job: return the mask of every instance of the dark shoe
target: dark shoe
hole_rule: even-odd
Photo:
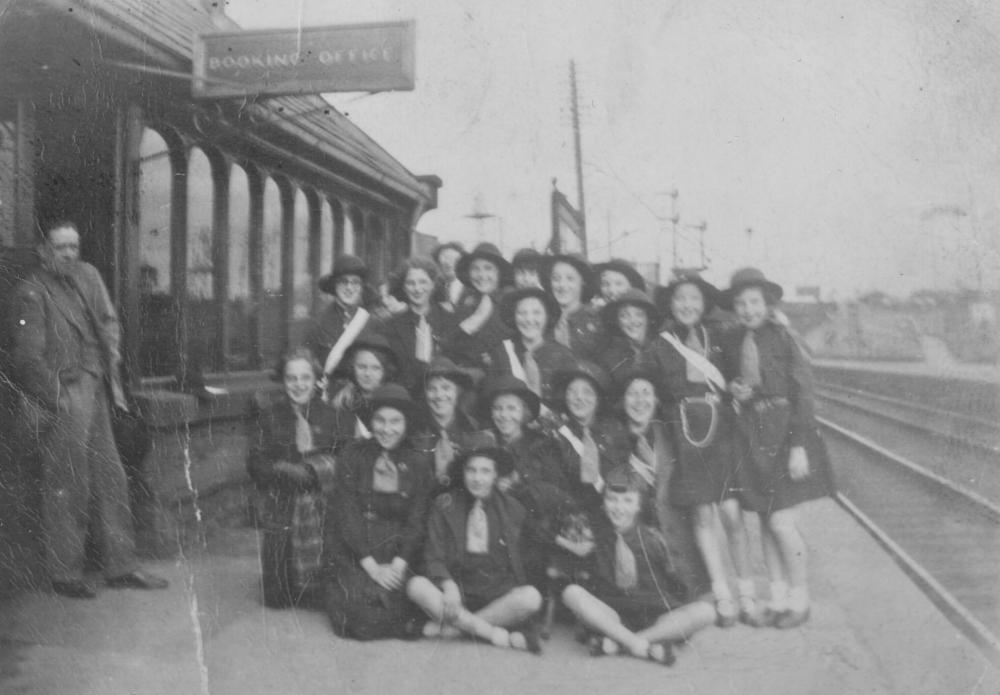
[[[141,570],[135,570],[135,571],[115,577],[107,579],[106,583],[109,587],[118,588],[131,588],[147,590],[156,590],[165,589],[169,586],[169,582],[165,579]]]
[[[92,599],[97,597],[96,585],[88,581],[80,579],[81,580],[55,581],[52,582],[52,588],[55,593],[72,598],[81,598]]]
[[[588,641],[588,646],[589,654],[593,657],[602,657],[606,655],[603,648],[603,638],[598,635],[592,635]]]
[[[648,651],[648,657],[650,660],[665,666],[673,666],[676,662],[676,658],[672,646],[669,642],[651,644]]]
[[[774,626],[779,614],[769,608],[765,608],[756,610],[752,612],[746,611],[741,611],[739,617],[739,621],[746,625],[755,628],[762,628]]]
[[[791,629],[806,623],[810,616],[810,610],[808,607],[800,611],[789,610],[782,612],[776,619],[774,625],[780,629]]]

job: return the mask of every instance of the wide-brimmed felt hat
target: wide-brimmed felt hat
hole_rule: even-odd
[[[516,313],[517,305],[526,298],[535,298],[542,302],[546,309],[547,317],[545,330],[549,331],[554,327],[561,314],[561,309],[553,296],[540,287],[528,287],[510,291],[504,294],[501,299],[499,313],[501,320],[509,327],[516,328],[514,318]]]
[[[552,376],[552,391],[554,399],[560,408],[565,409],[565,392],[570,383],[579,377],[590,381],[595,388],[599,398],[603,401],[610,391],[611,382],[607,372],[595,363],[584,360],[580,360],[570,367],[557,370]]]
[[[621,401],[627,389],[632,382],[638,379],[646,380],[652,385],[657,396],[661,404],[666,402],[666,395],[664,391],[663,379],[656,372],[652,365],[644,365],[640,364],[631,367],[619,374],[615,374],[614,379],[614,397],[616,401]]]
[[[635,288],[630,288],[615,300],[605,305],[601,310],[602,319],[608,331],[616,335],[621,333],[618,323],[618,310],[625,306],[636,306],[645,310],[648,316],[649,331],[653,332],[657,328],[659,319],[659,309],[646,292]]]
[[[719,289],[702,278],[697,272],[689,271],[682,271],[675,274],[667,285],[662,289],[661,300],[666,315],[670,316],[670,305],[674,292],[681,286],[685,284],[693,284],[701,291],[704,301],[704,315],[709,314],[714,307],[719,305],[721,293]]]
[[[606,271],[612,271],[617,272],[625,276],[633,288],[645,291],[647,290],[647,285],[645,280],[635,267],[629,262],[623,259],[613,259],[606,262],[593,266],[593,271],[599,284],[601,275]]]
[[[540,272],[544,261],[544,256],[538,251],[531,247],[528,247],[517,250],[512,257],[511,262],[512,267],[516,269],[520,267],[528,266]]]
[[[500,276],[499,283],[500,287],[509,286],[513,281],[513,269],[509,262],[505,259],[497,246],[491,243],[485,242],[477,245],[473,250],[462,257],[456,266],[456,275],[466,287],[472,287],[469,275],[469,270],[472,262],[478,259],[487,260],[497,266]]]
[[[596,294],[597,289],[594,270],[582,255],[574,253],[550,255],[544,257],[545,261],[541,278],[543,285],[547,291],[551,292],[551,273],[554,266],[558,263],[567,263],[576,269],[583,279],[581,297],[581,302],[586,303]]]
[[[719,306],[726,309],[732,309],[735,297],[744,289],[748,287],[760,287],[771,301],[776,303],[783,297],[783,288],[778,284],[768,279],[761,270],[751,267],[746,267],[735,271],[731,278],[729,288],[720,293]]]
[[[375,390],[364,413],[366,423],[370,428],[375,412],[384,407],[390,407],[400,411],[406,417],[408,431],[414,427],[414,419],[418,411],[417,404],[412,398],[409,392],[401,385],[394,383],[387,383]]]
[[[450,359],[443,356],[433,358],[423,371],[423,384],[426,385],[432,378],[439,377],[447,379],[453,382],[462,388],[466,390],[473,388],[474,384],[473,378],[469,371],[457,365]]]
[[[381,353],[397,370],[399,366],[399,357],[385,336],[372,330],[364,330],[346,350],[336,370],[337,374],[347,374],[354,356],[359,350],[365,349]]]
[[[609,471],[604,480],[605,485],[604,489],[608,492],[620,493],[627,492],[637,492],[642,493],[648,488],[648,484],[643,479],[631,466],[620,465]]]
[[[461,452],[450,464],[448,468],[449,479],[459,482],[460,487],[463,479],[463,471],[466,464],[472,457],[485,457],[494,461],[498,477],[504,477],[510,475],[515,468],[514,454],[501,447],[494,445],[490,446],[482,446]]]
[[[502,395],[515,395],[521,398],[531,414],[531,420],[537,418],[540,412],[541,401],[539,396],[530,389],[525,382],[509,374],[490,378],[482,385],[480,405],[483,412],[489,414],[495,399]]]
[[[324,276],[318,281],[318,288],[323,292],[331,295],[335,294],[335,287],[338,279],[343,276],[348,275],[354,275],[359,276],[363,282],[368,278],[369,271],[367,266],[361,258],[353,255],[346,254],[337,257],[334,262],[333,268],[331,273]]]
[[[436,245],[432,250],[430,256],[434,261],[436,263],[440,265],[439,257],[441,252],[448,249],[452,249],[458,252],[462,255],[466,254],[464,247],[459,242],[453,241],[446,242]]]

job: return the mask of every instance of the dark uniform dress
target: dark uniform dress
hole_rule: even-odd
[[[676,504],[673,500],[673,487],[678,484],[679,474],[673,442],[663,421],[653,420],[644,433],[631,432],[630,437],[633,444],[632,455],[638,466],[648,466],[647,470],[653,474],[653,484],[647,489],[644,501],[642,522],[659,530],[663,536],[671,555],[676,573],[696,596],[710,589],[710,581],[700,552],[696,544],[690,507]]]
[[[558,337],[556,342],[561,342],[572,351],[578,359],[586,360],[600,364],[601,356],[607,345],[607,338],[599,310],[589,305],[582,305],[565,318],[568,335],[567,343]],[[557,337],[559,332],[557,323]]]
[[[623,588],[617,584],[616,559],[617,535],[606,519],[595,531],[595,549],[589,558],[588,569],[576,577],[577,583],[617,612],[623,623],[629,630],[636,631],[648,628],[662,615],[690,602],[690,591],[675,570],[674,560],[666,542],[658,530],[638,523],[623,534],[624,540],[635,559],[636,583],[632,588]]]
[[[420,318],[411,308],[404,312],[391,317],[377,326],[376,330],[385,336],[400,362],[400,369],[395,381],[406,387],[416,398],[421,395],[423,376],[426,364],[416,358],[416,331]],[[431,333],[431,359],[443,355],[451,358],[457,325],[454,315],[446,311],[437,304],[432,303],[426,317]]]
[[[755,384],[751,401],[739,404],[737,447],[741,454],[741,464],[737,471],[739,495],[746,508],[764,514],[792,507],[800,503],[833,494],[835,486],[826,447],[819,434],[815,419],[812,372],[809,361],[787,328],[769,321],[753,333],[759,359],[760,384]],[[747,330],[741,327],[728,336],[724,344],[724,373],[729,381],[741,376],[741,357]],[[809,464],[809,475],[803,480],[793,481],[788,472],[788,453],[792,446],[805,446]]]
[[[545,401],[551,401],[553,397],[552,390],[552,378],[557,371],[573,368],[577,361],[572,351],[568,348],[550,339],[546,339],[532,352],[539,369],[540,383],[540,391],[539,396]],[[512,375],[513,371],[507,349],[501,344],[494,348],[490,355],[491,363],[489,371],[490,376]],[[525,362],[526,349],[520,337],[514,337],[512,341],[514,351],[523,369]]]
[[[671,346],[656,333],[641,346],[637,346],[629,339],[620,335],[612,337],[609,341],[606,349],[602,352],[598,363],[609,375],[616,386],[620,387],[628,375],[639,370],[660,376],[664,374],[671,359],[670,353],[675,352]],[[665,389],[667,385],[661,380],[656,386]]]
[[[707,381],[689,379],[688,361],[675,349],[658,336],[666,347],[663,376],[663,384],[668,400],[664,408],[675,444],[680,471],[678,480],[673,489],[673,500],[675,504],[686,506],[717,503],[734,494],[736,458],[732,443],[735,424],[730,398],[725,392],[714,393]],[[715,330],[701,324],[694,328],[703,353],[722,373],[722,350]],[[674,331],[681,343],[688,341],[688,331],[682,327],[677,327]],[[706,440],[709,435],[713,416],[715,421],[715,434]],[[704,402],[706,398],[715,400],[714,407]],[[686,428],[681,410],[687,419]]]
[[[379,564],[389,563],[398,555],[412,567],[420,560],[432,482],[429,467],[424,456],[405,443],[389,454],[398,471],[398,492],[379,492],[374,489],[374,467],[383,452],[375,440],[357,442],[347,447],[339,457],[333,500],[332,524],[327,524],[325,563],[328,569],[326,600],[333,627],[338,634],[364,640],[408,636],[407,623],[420,615],[401,590],[388,591],[374,582],[359,563],[370,555]]]
[[[335,300],[328,305],[317,317],[311,320],[306,330],[303,344],[310,349],[320,365],[324,365],[330,351],[354,316],[357,309],[348,309]]]
[[[559,484],[575,502],[579,510],[587,513],[593,523],[597,519],[603,517],[603,486],[583,482],[581,478],[581,457],[568,439],[560,434],[557,441],[560,452],[561,475],[559,479]],[[620,466],[627,465],[632,446],[627,429],[618,420],[598,418],[591,428],[591,436],[595,441],[599,456],[599,470],[602,480],[611,471]],[[583,428],[573,419],[567,426],[577,439],[583,438]]]
[[[431,508],[425,552],[425,575],[439,587],[450,578],[460,587],[464,607],[471,612],[476,612],[517,587],[527,583],[520,553],[520,537],[527,513],[518,501],[496,489],[483,503],[488,525],[488,549],[486,553],[475,553],[467,551],[467,525],[474,498],[464,488],[438,497]]]
[[[503,294],[509,290],[502,288],[493,294],[493,312],[476,334],[468,334],[458,326],[456,331],[453,349],[453,359],[461,366],[479,369],[484,373],[492,366],[491,354],[495,347],[513,335],[513,330],[501,319],[499,310]],[[470,290],[464,294],[455,310],[454,319],[457,326],[472,315],[478,307],[481,295],[477,292]]]
[[[420,420],[419,429],[411,438],[414,448],[423,454],[431,464],[434,483],[431,494],[432,498],[462,485],[462,480],[452,480],[450,466],[451,462],[463,452],[490,444],[495,441],[492,432],[480,428],[477,421],[458,408],[452,424],[444,431],[436,425],[432,415],[428,411]],[[444,455],[447,449],[440,444],[446,431],[452,454],[448,460]]]
[[[261,394],[253,400],[252,425],[247,466],[257,492],[255,503],[256,519],[262,532],[261,557],[264,603],[270,606],[286,606],[296,602],[315,581],[320,570],[326,500],[333,490],[335,472],[333,428],[334,411],[318,398],[314,398],[303,415],[310,429],[312,449],[302,453],[297,446],[297,417],[294,407],[285,394],[270,402]],[[299,464],[309,472],[311,479],[307,484],[285,478],[274,469],[278,461]]]

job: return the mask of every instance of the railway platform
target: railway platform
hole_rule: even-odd
[[[811,553],[812,617],[803,627],[787,631],[748,628],[708,629],[678,650],[678,662],[672,669],[623,657],[592,658],[573,640],[571,627],[559,624],[540,657],[469,642],[443,643],[434,641],[357,643],[335,637],[322,614],[305,610],[268,610],[259,604],[256,534],[240,513],[206,515],[200,540],[175,560],[150,565],[172,581],[165,592],[107,590],[91,601],[71,600],[44,593],[24,593],[0,604],[0,691],[33,695],[145,693],[375,693],[633,693],[658,692],[711,694],[760,693],[971,694],[1000,692],[1000,672],[984,653],[957,630],[857,522],[834,501],[827,498],[802,507],[802,526]]]

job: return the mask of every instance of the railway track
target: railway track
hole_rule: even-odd
[[[992,460],[994,477],[1000,478],[1000,467],[992,453],[977,444],[965,443],[908,422],[902,423],[832,399],[821,398],[819,422],[825,431],[840,488],[837,501],[861,523],[952,622],[996,664],[1000,664],[1000,482],[986,486],[970,485],[964,480],[969,470],[984,464],[982,457]],[[952,465],[957,453],[961,465]],[[905,428],[905,435],[896,429]]]

